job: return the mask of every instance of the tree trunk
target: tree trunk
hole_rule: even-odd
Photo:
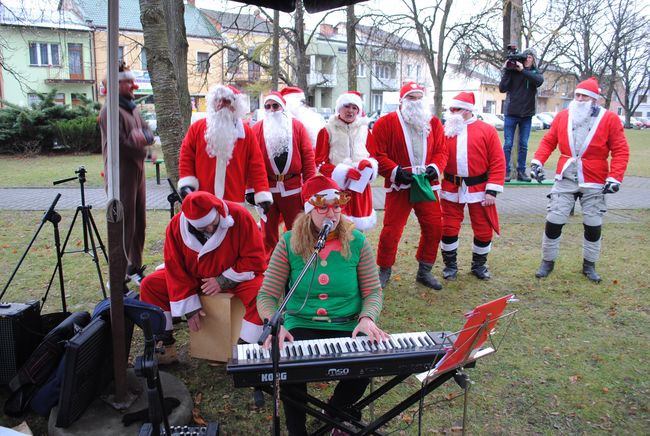
[[[168,0],[163,2],[165,15],[167,26],[167,34],[170,58],[174,66],[174,71],[176,75],[178,98],[182,120],[185,127],[189,127],[192,110],[188,85],[187,64],[188,41],[187,43],[184,15],[185,9],[183,0]]]
[[[280,33],[279,12],[278,10],[274,10],[273,23],[273,31],[272,52],[271,56],[272,74],[272,91],[277,91],[279,87],[279,65],[280,61],[279,44]]]
[[[346,33],[347,41],[347,66],[348,86],[348,90],[357,90],[357,76],[356,71],[357,67],[356,54],[356,18],[354,5],[347,5],[347,12]]]
[[[309,59],[306,53],[305,31],[304,16],[304,8],[302,0],[296,0],[295,20],[294,26],[295,26],[296,39],[295,50],[297,68],[296,71],[296,80],[297,86],[304,90],[306,94],[309,93],[308,86],[307,76],[309,72]]]
[[[178,92],[178,87],[174,64],[170,56],[166,22],[163,7],[163,0],[140,0],[141,21],[143,29],[145,47],[147,48],[148,64],[155,100],[158,125],[162,126],[159,130],[167,173],[175,184],[178,179],[178,164],[180,147],[186,131],[186,126],[182,120]]]

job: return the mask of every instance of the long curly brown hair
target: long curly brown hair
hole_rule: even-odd
[[[317,241],[319,231],[314,224],[309,214],[300,213],[294,221],[290,243],[292,251],[296,254],[307,260],[314,250],[314,246]],[[348,260],[351,254],[350,246],[350,242],[353,238],[352,231],[355,225],[342,215],[334,231],[337,232],[337,239],[341,242],[342,248],[341,255]]]

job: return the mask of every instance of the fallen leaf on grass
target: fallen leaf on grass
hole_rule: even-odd
[[[201,404],[202,398],[202,393],[200,392],[196,394],[194,398],[194,402],[195,406],[197,406]]]
[[[571,384],[575,384],[579,381],[581,377],[578,375],[574,375],[569,377],[569,380]]]
[[[545,346],[544,348],[543,346],[543,351],[548,353],[553,352],[553,349],[551,347]]]
[[[207,422],[205,420],[201,415],[201,413],[199,409],[195,407],[195,408],[192,409],[192,418],[194,423],[200,426],[207,426]]]
[[[456,433],[463,432],[463,427],[460,425],[455,425],[450,428],[450,429],[452,433]]]
[[[408,424],[410,424],[413,420],[413,419],[412,415],[404,414],[402,417],[402,421]]]
[[[607,394],[609,391],[610,390],[606,387],[605,386],[602,390],[603,393]]]

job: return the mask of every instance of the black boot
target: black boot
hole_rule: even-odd
[[[525,170],[523,171],[517,171],[517,179],[518,181],[531,182],[531,178],[526,175]]]
[[[587,278],[593,282],[598,283],[602,282],[601,281],[601,276],[596,272],[595,267],[595,262],[587,261],[588,260],[583,260],[583,268],[582,272]]]
[[[432,288],[436,290],[442,290],[442,284],[431,274],[432,266],[434,265],[421,262],[419,262],[419,266],[418,271],[416,277],[416,282],[420,283],[427,287]]]
[[[457,251],[458,250],[454,249],[449,251],[441,251],[445,267],[442,272],[444,280],[456,280],[458,271],[457,262]]]
[[[472,256],[472,261],[471,270],[472,274],[481,280],[489,280],[491,276],[486,264],[487,258],[487,253],[483,254],[473,253]]]
[[[553,271],[554,267],[554,261],[550,261],[542,260],[542,261],[539,268],[535,274],[536,278],[542,278],[546,277]]]
[[[389,282],[392,271],[391,267],[380,267],[379,274],[380,283],[383,290],[385,288],[388,283]]]

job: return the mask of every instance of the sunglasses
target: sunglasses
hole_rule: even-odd
[[[275,110],[279,109],[280,107],[281,106],[277,103],[273,103],[271,104],[265,104],[264,106],[265,110],[270,110],[271,108]]]
[[[451,108],[448,110],[452,113],[454,113],[462,111],[462,109],[460,108]]]

